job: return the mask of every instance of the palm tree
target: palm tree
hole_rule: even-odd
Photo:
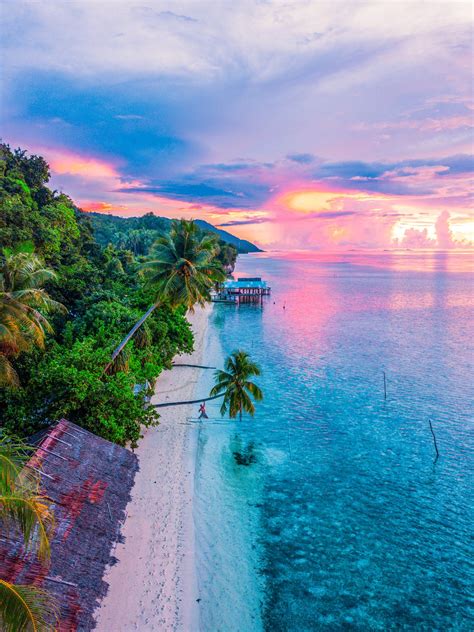
[[[212,235],[203,235],[194,221],[174,220],[170,233],[159,238],[155,244],[150,260],[143,265],[143,272],[149,285],[155,293],[156,300],[115,349],[105,371],[109,370],[117,357],[137,331],[158,306],[166,304],[173,308],[183,305],[191,312],[196,304],[203,306],[210,298],[210,291],[215,283],[225,280],[225,273],[217,257],[219,250],[217,237]]]
[[[29,452],[21,442],[1,438],[0,443],[0,524],[7,532],[18,531],[22,534],[25,550],[33,549],[43,563],[48,563],[50,558],[50,541],[54,528],[54,517],[49,500],[41,492],[38,472],[25,467]],[[6,632],[39,631],[52,631],[55,627],[54,623],[58,620],[58,611],[55,603],[46,591],[30,585],[16,585],[0,578],[0,628]]]
[[[43,287],[46,282],[55,279],[56,275],[52,270],[45,267],[37,256],[30,252],[14,252],[9,249],[4,249],[0,267],[0,385],[18,386],[18,376],[9,358],[16,357],[20,352],[31,349],[34,345],[43,348],[46,333],[51,332],[52,328],[45,314],[55,311],[66,311],[63,305],[53,300]]]
[[[253,416],[255,411],[255,407],[253,401],[260,401],[264,398],[261,390],[256,384],[248,379],[253,376],[259,376],[261,373],[260,367],[250,359],[249,354],[244,351],[238,350],[232,353],[225,361],[225,370],[219,370],[215,372],[215,385],[210,392],[210,396],[225,395],[220,410],[222,416],[224,416],[228,409],[230,418],[235,418],[238,414],[241,421],[243,410]]]

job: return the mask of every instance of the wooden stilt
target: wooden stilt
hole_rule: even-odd
[[[436,452],[436,461],[439,457],[439,454],[436,437],[434,432],[432,424],[431,419],[429,419],[429,423],[431,432],[433,437],[434,444]]]

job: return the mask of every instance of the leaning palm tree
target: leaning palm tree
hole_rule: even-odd
[[[238,350],[232,353],[225,361],[225,370],[219,370],[215,372],[215,384],[210,393],[211,397],[222,395],[224,396],[223,402],[220,409],[221,415],[224,416],[228,409],[230,418],[235,418],[238,414],[241,421],[243,410],[253,416],[255,411],[255,407],[253,401],[260,401],[264,398],[261,390],[256,384],[249,380],[252,376],[259,376],[261,373],[260,367],[250,359],[249,354],[244,351]]]
[[[4,249],[0,261],[0,385],[14,386],[18,384],[18,376],[10,360],[22,352],[36,346],[43,348],[46,333],[51,332],[52,328],[46,315],[54,311],[66,311],[63,305],[53,300],[44,288],[46,282],[55,279],[56,275],[51,269],[45,267],[37,256],[30,252],[15,252],[9,249]]]
[[[22,536],[25,550],[34,550],[43,564],[50,561],[50,541],[54,528],[54,517],[51,507],[51,502],[41,493],[39,476],[37,471],[27,467],[28,450],[22,443],[2,438],[0,442],[0,525],[7,535],[19,532]],[[6,632],[52,631],[59,616],[55,602],[46,591],[30,585],[17,585],[0,578],[0,628]]]
[[[196,304],[203,306],[210,298],[210,291],[215,283],[225,280],[225,273],[217,257],[219,250],[217,237],[212,235],[203,235],[194,221],[174,220],[170,233],[159,238],[155,244],[150,260],[145,263],[142,269],[149,287],[153,289],[156,299],[146,312],[115,349],[105,371],[109,371],[117,357],[142,325],[158,306],[166,304],[173,308],[184,306],[191,312]]]

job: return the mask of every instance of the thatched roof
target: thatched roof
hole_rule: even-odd
[[[51,565],[43,568],[34,555],[25,554],[20,540],[0,538],[0,577],[19,584],[31,583],[42,586],[56,597],[61,613],[60,632],[88,631],[94,628],[93,611],[107,590],[103,577],[106,566],[114,562],[112,548],[118,539],[135,474],[138,468],[137,457],[128,450],[101,438],[63,419],[43,433],[37,442],[38,448],[29,462],[29,466],[42,470],[42,486],[45,494],[53,500],[56,520],[56,529],[52,544]]]
[[[263,280],[259,277],[239,278],[236,280],[229,280],[224,282],[224,288],[229,290],[240,289],[257,289],[255,288],[266,289],[267,287],[267,282]]]

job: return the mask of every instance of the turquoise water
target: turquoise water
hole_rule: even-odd
[[[214,306],[209,357],[216,362],[235,348],[247,349],[264,369],[260,382],[266,396],[253,421],[218,423],[218,405],[208,407],[213,418],[199,430],[195,512],[202,630],[209,632],[344,630],[474,630],[473,590],[473,349],[472,345],[473,287],[466,256],[269,256],[264,254],[239,257],[236,274],[262,276],[272,285],[272,296],[259,306]],[[248,466],[237,464],[233,452],[252,451],[256,461]],[[437,461],[428,420],[432,420],[441,454]],[[383,370],[387,380],[387,400],[384,396]]]

